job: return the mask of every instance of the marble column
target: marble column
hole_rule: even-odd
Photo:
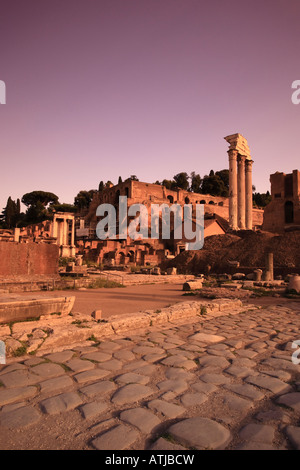
[[[237,230],[238,226],[237,221],[237,160],[238,152],[235,150],[228,150],[229,162],[229,225],[232,230]]]
[[[246,208],[245,210],[246,205],[245,201],[246,197],[245,188],[245,163],[246,157],[242,155],[239,155],[238,158],[238,228],[242,230],[245,229],[245,216]]]
[[[253,161],[249,159],[246,159],[245,176],[246,180],[245,184],[246,198],[246,229],[248,230],[252,230],[253,226],[252,217],[253,203],[252,188],[252,167]]]

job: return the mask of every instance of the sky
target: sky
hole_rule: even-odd
[[[299,168],[300,106],[292,103],[292,82],[300,79],[299,38],[300,1],[294,0],[128,0],[0,0],[0,79],[6,84],[6,104],[0,104],[0,149],[1,167],[0,212],[10,195],[14,200],[33,190],[51,191],[58,196],[61,203],[72,203],[79,190],[97,189],[101,180],[117,183],[119,175],[124,179],[134,174],[142,181],[152,183],[157,180],[170,179],[181,171],[199,173],[202,177],[210,171],[228,168],[228,145],[223,137],[239,132],[247,139],[253,161],[253,183],[259,192],[270,190],[269,175],[277,171],[288,173]]]

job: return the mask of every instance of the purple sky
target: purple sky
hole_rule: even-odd
[[[79,190],[97,188],[100,180],[117,182],[119,174],[124,179],[134,173],[142,181],[152,182],[172,177],[180,171],[195,171],[203,176],[211,170],[228,168],[226,135],[239,132],[247,138],[253,160],[253,183],[260,192],[269,190],[269,174],[278,171],[290,172],[299,167],[299,140],[300,106],[291,103],[292,82],[300,78],[299,44],[300,40],[300,0],[117,0],[0,0],[0,79],[5,81],[7,89],[7,105],[0,105],[0,138],[1,173],[0,212],[9,195],[15,199],[32,190],[51,191],[58,195],[61,202],[72,203]]]

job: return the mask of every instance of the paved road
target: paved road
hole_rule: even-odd
[[[202,315],[185,324],[157,328],[153,327],[138,333],[128,332],[125,337],[107,339],[94,347],[84,345],[42,357],[27,357],[0,367],[0,449],[97,449],[101,450],[148,449],[162,450],[211,449],[300,449],[300,364],[292,363],[292,341],[299,340],[300,310],[286,306],[269,306],[262,309],[245,310],[245,306],[238,312],[228,311],[218,317]]]

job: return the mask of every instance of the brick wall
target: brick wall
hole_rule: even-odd
[[[11,242],[0,242],[0,276],[29,275],[52,275],[58,273],[58,265],[59,249],[57,245],[53,244],[20,243]]]

